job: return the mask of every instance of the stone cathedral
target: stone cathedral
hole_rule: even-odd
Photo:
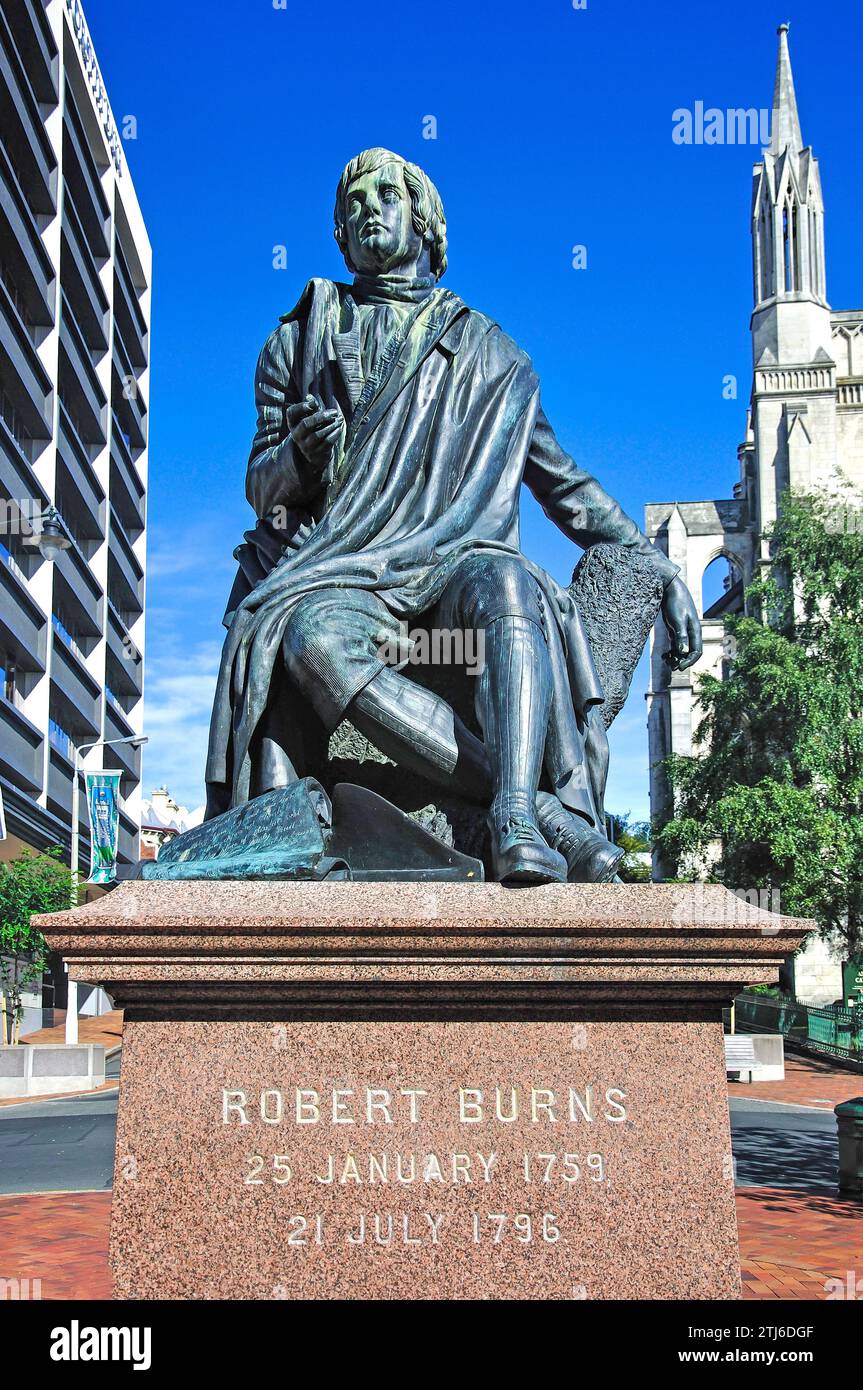
[[[824,242],[824,209],[817,157],[803,141],[790,62],[787,25],[780,26],[770,145],[754,168],[751,222],[754,308],[751,321],[753,380],[745,438],[738,450],[740,477],[731,499],[648,504],[645,531],[678,564],[703,616],[704,655],[691,670],[673,673],[662,659],[666,638],[658,624],[651,639],[650,688],[647,692],[651,811],[656,818],[668,810],[668,785],[657,763],[670,753],[692,754],[692,734],[698,718],[693,691],[704,672],[722,676],[724,616],[742,609],[744,589],[769,556],[764,534],[776,518],[778,498],[788,489],[804,494],[821,487],[858,499],[863,495],[863,310],[833,310],[828,302]],[[720,556],[728,561],[725,593],[705,608],[702,582],[706,569]]]

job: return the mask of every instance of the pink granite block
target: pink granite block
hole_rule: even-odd
[[[721,1034],[718,1024],[648,1024],[482,1023],[133,1023],[126,1026],[111,1249],[116,1295],[127,1298],[687,1299],[739,1297],[739,1272]]]
[[[708,1299],[740,1297],[720,1009],[749,981],[770,981],[813,924],[758,911],[721,888],[696,885],[560,886],[512,892],[490,884],[131,883],[86,908],[40,920],[78,979],[102,983],[126,1011],[111,1245],[116,1294],[124,1298]]]

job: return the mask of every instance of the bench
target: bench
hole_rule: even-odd
[[[739,1080],[751,1083],[755,1080],[780,1080],[784,1078],[784,1038],[777,1034],[747,1034],[733,1033],[724,1036],[726,1074],[738,1074]]]

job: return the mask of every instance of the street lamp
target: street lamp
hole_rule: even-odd
[[[24,544],[38,548],[43,559],[53,563],[63,551],[69,548],[71,543],[65,531],[61,516],[56,507],[50,504],[41,515],[33,520],[33,535],[24,538]]]
[[[81,755],[97,747],[109,747],[126,744],[138,749],[148,742],[148,736],[128,736],[120,739],[92,741],[74,749],[73,768],[71,848],[70,862],[71,872],[71,907],[77,907],[79,868],[79,838],[80,797],[79,780]],[[77,983],[69,978],[67,985],[68,990],[65,1033],[66,1044],[76,1044],[78,1039]]]
[[[74,749],[73,762],[70,863],[71,873],[71,905],[74,909],[78,904],[80,791],[79,782],[81,755],[97,747],[128,745],[138,749],[148,742],[147,736],[129,736],[117,739],[92,741]],[[33,534],[25,538],[24,544],[38,548],[42,558],[50,563],[55,562],[65,550],[70,548],[71,542],[60,514],[55,505],[51,504],[31,523]],[[65,1036],[66,1044],[78,1042],[77,997],[77,982],[69,979]]]

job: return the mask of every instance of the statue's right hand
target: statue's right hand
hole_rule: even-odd
[[[341,412],[337,408],[326,410],[315,397],[308,395],[302,401],[287,408],[286,417],[292,440],[303,456],[313,467],[323,473],[332,460],[335,448],[343,423]]]

